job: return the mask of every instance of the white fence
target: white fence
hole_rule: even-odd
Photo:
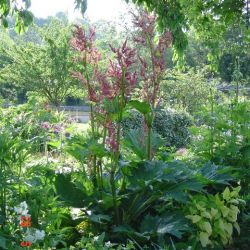
[[[86,123],[88,122],[90,118],[89,114],[90,108],[87,106],[60,106],[60,108],[59,109],[70,116],[76,119],[80,122],[82,123]]]

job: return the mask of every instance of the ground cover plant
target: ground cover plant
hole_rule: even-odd
[[[112,41],[107,26],[99,36],[97,28],[88,23],[72,25],[65,21],[52,19],[44,27],[32,30],[40,38],[35,41],[10,38],[6,33],[2,37],[11,44],[2,43],[0,47],[0,81],[3,87],[0,111],[0,249],[108,249],[162,249],[175,250],[226,249],[243,250],[249,247],[250,219],[250,169],[250,107],[249,96],[241,86],[250,84],[246,74],[242,74],[239,60],[234,61],[230,85],[234,87],[225,92],[220,91],[222,73],[214,72],[216,61],[215,54],[207,65],[199,65],[195,68],[185,67],[182,56],[187,37],[181,28],[187,19],[202,39],[208,24],[214,24],[218,37],[225,28],[222,21],[227,7],[223,5],[220,13],[217,4],[210,14],[221,15],[217,24],[211,15],[206,22],[196,7],[192,9],[182,1],[176,1],[181,10],[175,11],[181,19],[178,23],[168,21],[176,6],[170,1],[168,16],[162,15],[163,0],[156,7],[152,1],[133,1],[139,4],[146,2],[148,8],[133,9],[129,13],[133,27],[126,35],[121,34]],[[85,129],[79,129],[78,119],[60,111],[60,105],[68,98],[83,98],[89,109],[89,123]],[[21,89],[25,90],[25,104],[7,103],[19,98],[11,98]],[[16,29],[20,32],[27,28],[26,18],[21,19],[19,9],[14,10],[18,12]],[[230,24],[235,20],[241,20],[240,4],[235,6],[235,13],[225,19]],[[169,52],[179,59],[174,68],[168,69]],[[11,12],[4,3],[0,9],[4,7],[4,26],[8,23],[5,17]],[[84,13],[86,1],[75,1]],[[201,27],[194,16],[200,17]],[[209,6],[205,5],[204,10],[209,12]],[[16,92],[9,96],[13,87]],[[179,12],[186,8],[186,13]]]

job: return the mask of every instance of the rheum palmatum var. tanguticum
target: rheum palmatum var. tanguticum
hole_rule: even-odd
[[[108,123],[108,133],[109,133],[107,141],[110,147],[113,151],[113,156],[110,175],[110,183],[113,199],[113,203],[115,210],[117,224],[120,219],[117,204],[116,194],[115,175],[118,166],[119,160],[120,151],[121,131],[121,126],[123,111],[126,106],[132,90],[135,86],[137,81],[136,72],[132,70],[135,63],[135,57],[136,55],[135,50],[131,49],[127,44],[126,40],[121,47],[117,49],[111,46],[111,50],[115,53],[115,60],[110,62],[108,73],[108,77],[110,80],[110,85],[115,93],[116,94],[113,98],[113,102],[116,107],[117,113],[117,119],[113,120],[110,119]]]
[[[107,73],[107,74],[96,72],[96,78],[100,87],[100,95],[103,102],[108,101],[115,110],[111,111],[105,105],[106,109],[106,122],[104,125],[108,130],[108,137],[106,141],[111,151],[115,152],[119,150],[120,140],[119,142],[120,134],[120,124],[122,120],[122,114],[125,107],[130,97],[132,91],[136,85],[137,81],[137,77],[136,72],[132,69],[136,61],[135,59],[136,55],[135,50],[131,49],[127,44],[126,40],[121,47],[116,49],[111,46],[112,53],[115,53],[115,59],[110,61],[109,67]],[[111,114],[115,112],[117,115],[117,119],[113,120],[111,118]]]
[[[98,67],[101,57],[94,43],[94,37],[95,33],[92,28],[88,33],[78,26],[76,25],[71,42],[72,47],[78,52],[78,56],[73,59],[77,65],[77,71],[72,72],[72,76],[77,78],[82,82],[87,91],[91,109],[91,121],[92,135],[96,142],[99,138],[101,128],[103,128],[103,143],[110,152],[111,159],[110,176],[110,184],[113,198],[113,202],[117,223],[119,220],[119,215],[116,200],[116,189],[114,177],[117,170],[120,152],[121,128],[122,117],[124,109],[137,82],[136,72],[133,70],[135,62],[136,54],[135,50],[131,49],[126,40],[121,47],[117,48],[111,46],[111,51],[115,54],[113,60],[110,60],[109,66],[106,73],[101,72]],[[94,176],[102,182],[102,175],[98,176],[98,173],[102,173],[102,159],[98,159],[93,154],[92,159],[93,164],[92,168]],[[102,113],[102,120],[97,120],[97,110],[99,117]]]
[[[136,61],[136,52],[128,46],[127,41],[125,41],[121,47],[117,48],[110,46],[112,51],[115,55],[115,59],[110,61],[109,67],[106,75],[99,73],[96,74],[96,78],[98,81],[100,86],[101,96],[104,103],[109,103],[103,107],[106,107],[105,114],[104,134],[107,132],[106,144],[110,150],[112,160],[110,172],[110,183],[113,199],[113,203],[115,211],[116,217],[116,221],[119,222],[119,214],[117,206],[116,195],[116,190],[115,181],[114,177],[117,170],[120,152],[121,130],[121,124],[123,117],[123,112],[126,105],[130,98],[131,92],[136,85],[137,81],[137,76],[134,70],[134,65]]]
[[[156,16],[145,11],[141,10],[138,14],[132,13],[134,26],[137,28],[137,36],[134,37],[134,41],[145,51],[146,50],[148,57],[143,57],[139,55],[140,67],[140,81],[143,83],[142,94],[143,101],[146,101],[151,107],[152,112],[151,115],[151,119],[146,119],[144,118],[144,129],[146,134],[147,142],[147,154],[149,161],[153,156],[151,148],[152,126],[154,118],[154,114],[153,110],[160,104],[160,84],[164,73],[166,69],[166,64],[165,59],[166,55],[166,51],[170,46],[172,41],[172,37],[171,33],[167,31],[156,38],[157,37],[156,30]],[[148,120],[152,122],[149,124]]]
[[[75,28],[73,32],[73,37],[70,42],[72,48],[76,50],[78,53],[73,59],[73,60],[77,66],[77,70],[72,72],[72,76],[80,81],[83,85],[83,86],[87,91],[88,98],[90,107],[90,117],[92,137],[96,138],[98,133],[98,129],[95,122],[95,104],[100,102],[100,96],[98,95],[97,88],[95,80],[95,73],[98,69],[98,65],[101,59],[101,55],[98,51],[95,45],[95,29],[91,28],[87,32],[79,26],[75,24]],[[97,162],[96,155],[92,154],[91,156],[91,166],[89,166],[91,174],[93,178],[95,184],[96,184],[97,166]]]
[[[137,36],[134,37],[134,40],[137,44],[148,52],[149,58],[144,58],[141,56],[139,56],[140,65],[140,79],[143,83],[143,89],[142,94],[145,101],[149,102],[153,109],[159,104],[160,84],[163,75],[166,69],[166,51],[170,46],[172,41],[172,37],[171,33],[167,31],[164,33],[158,36],[158,39],[156,39],[156,16],[145,11],[140,11],[139,14],[131,13],[133,17],[133,23],[137,30]],[[158,40],[158,42],[155,41]]]

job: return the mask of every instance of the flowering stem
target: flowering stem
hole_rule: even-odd
[[[103,178],[102,163],[102,157],[99,161],[100,176],[101,191],[102,189],[103,191]],[[104,147],[105,145],[107,133],[107,129],[104,125],[103,137],[103,141],[102,143]]]
[[[103,185],[103,179],[102,164],[102,159],[99,159],[98,162],[97,166],[98,168],[98,172],[99,184],[99,188],[101,193],[101,197],[102,197]]]
[[[151,140],[152,132],[152,128],[148,126],[148,130],[147,133],[148,131],[147,142],[147,159],[150,160],[151,160]]]
[[[87,64],[87,56],[85,51],[83,63],[87,85],[88,91],[89,94],[91,89],[90,84],[90,78],[88,73]],[[91,127],[92,137],[95,138],[95,131],[94,114],[94,110],[93,105],[94,104],[90,103],[90,117]],[[94,187],[95,185],[96,187],[96,182],[97,178],[96,173],[97,173],[96,168],[96,155],[93,155],[92,160],[92,167],[91,172],[93,180]]]
[[[48,164],[48,149],[47,138],[48,136],[46,132],[45,146],[44,144],[45,149],[44,147],[45,153],[46,161]]]
[[[5,171],[6,172],[4,164],[1,161],[1,174],[2,178],[1,179],[3,180],[1,180],[3,188],[2,186],[1,191],[1,209],[3,220],[3,225],[5,225],[6,215],[6,175]]]
[[[153,87],[153,92],[151,98],[148,99],[149,105],[151,104],[151,107],[154,108],[157,94],[157,85],[158,83],[156,77],[157,75],[154,62],[154,47],[152,43],[151,39],[147,33],[146,35],[147,39],[146,40],[148,44],[148,46],[150,50],[151,63],[153,75],[152,77]],[[153,110],[152,112],[152,118],[151,125],[150,125],[147,123],[146,122],[147,127],[147,159],[150,160],[151,160],[152,154],[152,126],[154,117]]]
[[[151,60],[152,66],[153,77],[152,78],[153,84],[153,88],[152,100],[151,103],[153,108],[155,104],[156,94],[157,96],[156,90],[157,86],[155,85],[157,85],[156,80],[156,73],[154,61],[154,47],[152,43],[150,38],[147,36],[148,37],[147,42],[148,40],[148,45],[150,49]]]
[[[211,113],[211,118],[210,135],[210,154],[213,160],[214,154],[214,131],[215,127],[214,120],[214,98],[213,93],[211,87],[210,90],[210,97]]]
[[[112,194],[113,198],[113,204],[115,212],[116,218],[116,222],[119,223],[119,213],[117,205],[117,203],[116,188],[114,176],[115,176],[116,168],[118,167],[119,163],[120,150],[121,130],[121,124],[123,117],[123,109],[125,105],[125,101],[124,103],[125,97],[125,74],[126,72],[124,68],[122,70],[121,86],[120,91],[119,114],[117,128],[117,139],[116,137],[117,143],[117,148],[114,154],[114,163],[112,164],[111,175],[110,181]]]
[[[94,154],[92,158],[92,163],[93,171],[92,176],[93,174],[93,182],[95,186],[96,184],[97,176],[96,161],[96,155]],[[91,119],[91,125],[92,135],[94,139],[95,137],[95,130],[94,117],[93,104],[90,104],[90,108],[91,112],[90,111]]]

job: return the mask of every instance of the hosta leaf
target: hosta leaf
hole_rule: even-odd
[[[206,211],[206,208],[204,206],[207,204],[203,204],[201,200],[200,202],[196,204],[197,209],[200,211]]]
[[[230,203],[238,205],[239,204],[239,200],[237,199],[231,199],[227,202]]]
[[[224,226],[224,222],[221,218],[219,221],[219,224],[218,225],[222,232],[223,230],[224,232],[225,224]]]
[[[215,217],[217,215],[218,211],[217,209],[211,208],[211,213],[212,217]]]
[[[230,204],[230,209],[228,209],[229,211],[228,216],[228,220],[230,220],[232,222],[236,222],[237,220],[237,216],[240,211],[239,210],[237,206],[231,205]]]
[[[234,188],[232,192],[231,193],[231,197],[237,198],[239,195],[240,189],[241,191],[241,186],[237,186],[239,187]]]

